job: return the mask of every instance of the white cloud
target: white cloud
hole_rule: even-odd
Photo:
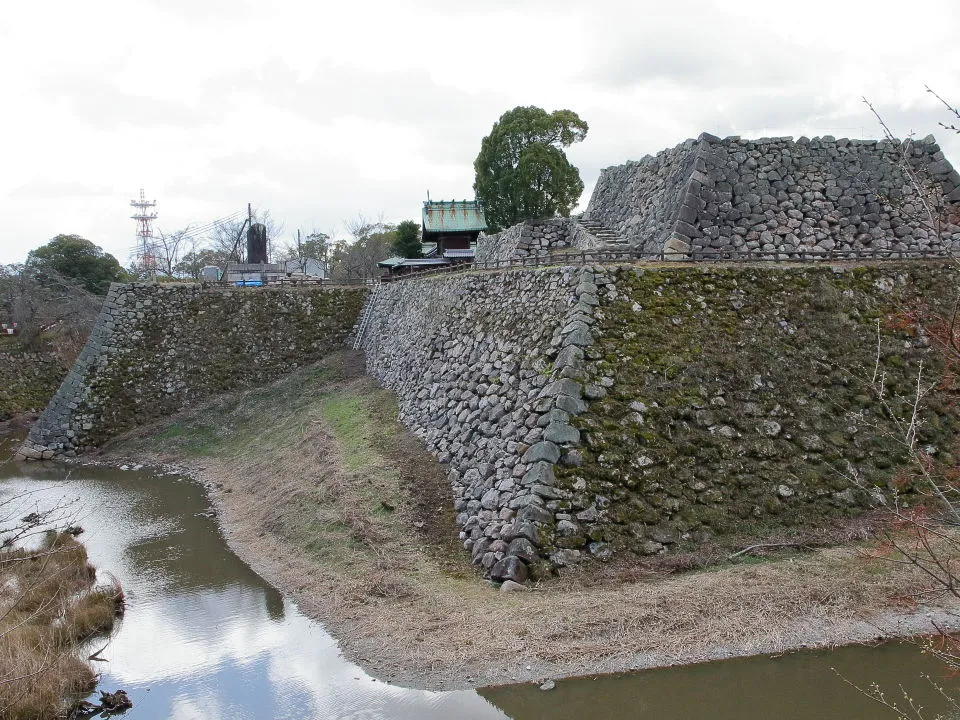
[[[288,228],[335,230],[358,211],[391,219],[416,218],[427,189],[435,198],[472,196],[472,165],[480,140],[501,113],[519,104],[574,108],[591,126],[588,139],[568,152],[591,190],[600,168],[658,151],[706,130],[719,134],[877,136],[880,128],[859,99],[865,94],[878,105],[897,133],[937,133],[949,157],[960,162],[960,142],[935,125],[945,114],[923,90],[926,83],[960,103],[960,50],[953,38],[960,11],[947,0],[920,0],[901,16],[865,9],[861,3],[819,0],[788,8],[765,2],[597,2],[496,0],[467,8],[438,0],[390,3],[367,0],[340,4],[209,0],[98,0],[92,6],[58,1],[7,8],[0,32],[0,61],[7,69],[4,88],[11,108],[0,117],[4,148],[0,200],[7,231],[0,243],[0,262],[15,261],[59,232],[83,234],[126,261],[135,234],[128,203],[142,188],[158,202],[160,228],[171,229],[231,214],[249,203],[270,209]]]
[[[125,687],[136,706],[146,707],[148,715],[186,720],[197,718],[220,720],[242,716],[290,718],[309,717],[353,719],[439,720],[454,717],[466,720],[507,720],[502,712],[472,690],[440,692],[409,689],[371,679],[362,668],[343,659],[336,641],[322,626],[304,616],[293,602],[283,599],[224,547],[222,554],[197,553],[190,543],[209,543],[212,527],[192,514],[203,507],[197,486],[163,487],[179,481],[116,472],[117,477],[96,479],[79,472],[66,481],[58,468],[33,468],[29,478],[8,477],[0,488],[0,501],[12,501],[15,511],[54,507],[59,500],[77,499],[70,520],[88,528],[82,537],[93,564],[116,575],[126,592],[126,608],[120,628],[100,655],[107,660],[96,667],[105,674],[104,688]],[[239,707],[247,698],[252,706]]]

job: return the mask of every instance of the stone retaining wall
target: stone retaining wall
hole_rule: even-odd
[[[481,234],[478,239],[476,248],[475,263],[481,265],[509,260],[517,256],[516,254],[524,226],[524,224],[520,223],[498,233],[490,235]]]
[[[557,564],[578,560],[585,547],[597,552],[629,551],[642,556],[691,549],[722,534],[754,538],[796,531],[816,535],[830,519],[855,514],[895,489],[906,491],[918,473],[904,453],[902,432],[890,417],[893,412],[905,427],[911,415],[919,372],[931,389],[922,406],[917,440],[936,474],[956,467],[960,426],[955,410],[954,372],[941,345],[949,331],[960,273],[951,260],[845,267],[750,268],[703,266],[609,268],[594,323],[595,344],[589,349],[584,387],[587,409],[571,421],[583,440],[581,464],[558,467],[556,487],[566,498],[557,511],[553,556]],[[881,376],[885,394],[882,403],[870,381]]]
[[[877,321],[883,336],[881,360],[892,407],[904,410],[921,361],[932,374],[944,366],[926,329],[909,318],[947,316],[958,276],[951,262],[846,267],[748,268],[686,265],[670,268],[599,266],[515,270],[407,280],[384,287],[373,308],[363,343],[370,373],[397,394],[401,419],[449,469],[463,545],[494,579],[518,580],[592,557],[604,560],[621,551],[642,555],[691,550],[720,534],[762,537],[795,526],[815,533],[831,518],[862,512],[876,497],[853,487],[847,473],[884,491],[901,481],[905,459],[892,435],[896,432],[868,385],[875,361]],[[935,393],[925,414],[923,441],[937,460],[952,464],[959,428],[945,394]]]
[[[19,413],[28,412],[37,412],[43,409],[56,390],[67,371],[66,362],[58,355],[50,351],[0,352],[0,420],[4,420]]]
[[[585,350],[592,342],[593,309],[599,302],[593,269],[564,267],[407,280],[383,286],[369,314],[363,342],[369,372],[398,396],[401,420],[424,440],[430,450],[443,462],[449,464],[457,518],[465,548],[495,579],[525,580],[529,571],[541,572],[541,559],[551,544],[553,516],[564,496],[555,487],[554,467],[561,462],[577,462],[579,433],[569,425],[572,417],[586,409],[579,381]]]
[[[86,345],[54,397],[30,433],[22,454],[30,458],[46,458],[61,454],[71,456],[132,427],[178,411],[194,401],[223,392],[267,382],[303,364],[314,362],[343,344],[361,309],[366,289],[268,288],[208,289],[198,285],[113,284]]]
[[[602,170],[587,208],[584,217],[617,231],[635,247],[646,253],[660,253],[673,232],[680,212],[680,207],[697,160],[697,152],[704,141],[688,140],[672,149],[664,150],[654,156],[646,156],[640,160]]]
[[[556,218],[544,220],[525,221],[494,235],[483,235],[478,239],[476,261],[478,265],[515,260],[521,260],[528,257],[545,256],[565,250],[588,250],[600,248],[605,244],[593,235],[575,220],[570,218]]]
[[[960,175],[953,169],[932,137],[916,142],[807,138],[720,139],[705,133],[657,155],[602,171],[585,216],[618,231],[634,245],[646,252],[658,252],[671,243],[671,249],[784,252],[801,249],[849,251],[871,249],[942,253],[960,238]],[[945,210],[932,220],[925,208],[946,202]],[[919,193],[911,176],[917,179],[923,192]]]

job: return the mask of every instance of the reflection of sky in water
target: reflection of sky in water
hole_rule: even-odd
[[[93,563],[117,576],[127,593],[128,606],[121,630],[102,654],[110,662],[94,664],[103,674],[102,689],[126,688],[136,706],[126,717],[216,720],[220,718],[428,718],[501,719],[507,717],[474,692],[434,693],[404,689],[375,681],[340,656],[335,642],[320,625],[307,619],[229,551],[211,519],[196,516],[207,508],[200,488],[193,483],[107,469],[75,468],[66,482],[64,469],[29,466],[14,477],[9,466],[0,470],[0,500],[19,491],[32,490],[28,503],[48,507],[62,498],[80,498],[74,510]]]
[[[103,654],[110,662],[94,664],[104,674],[103,689],[125,688],[135,703],[130,719],[221,720],[240,718],[338,718],[342,719],[585,720],[607,718],[647,720],[825,720],[874,720],[877,706],[845,685],[830,671],[833,666],[864,687],[875,680],[898,699],[900,682],[927,708],[930,716],[957,717],[921,676],[923,672],[938,680],[943,668],[911,648],[893,645],[876,648],[854,647],[828,653],[789,655],[780,659],[756,658],[653,671],[624,678],[612,677],[563,681],[547,695],[531,685],[484,689],[481,696],[474,692],[432,693],[405,689],[373,681],[360,668],[343,660],[333,639],[318,625],[303,616],[229,551],[211,519],[197,516],[207,508],[201,488],[190,482],[105,469],[75,469],[66,483],[63,469],[28,466],[29,477],[11,476],[11,466],[0,465],[0,501],[26,489],[38,491],[24,500],[23,513],[55,504],[60,498],[80,498],[74,510],[93,562],[121,579],[129,604],[121,629]],[[960,682],[945,682],[951,692],[960,691]]]

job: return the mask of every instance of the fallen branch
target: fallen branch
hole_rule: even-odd
[[[83,700],[77,702],[68,712],[68,720],[79,720],[83,718],[91,718],[98,714],[102,717],[107,717],[117,714],[121,714],[134,706],[125,691],[121,689],[112,694],[100,690],[100,703],[96,704]]]
[[[751,545],[727,556],[728,561],[758,549],[771,549],[789,547],[811,551],[814,549],[809,544],[797,542],[783,542],[779,543],[767,543]]]

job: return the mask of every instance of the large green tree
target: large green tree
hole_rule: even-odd
[[[563,149],[584,139],[589,126],[570,110],[560,110],[550,113],[538,107],[516,107],[504,113],[494,125],[490,134],[482,140],[480,152],[475,161],[475,194],[483,207],[488,225],[496,231],[524,220],[568,215],[579,199],[584,187],[577,168],[570,164]]]
[[[420,225],[416,222],[411,220],[407,220],[399,223],[396,228],[396,236],[392,248],[394,253],[398,256],[406,258],[418,258],[422,257],[422,247],[420,235]]]
[[[30,252],[27,261],[28,265],[38,268],[48,267],[63,276],[77,279],[88,291],[101,295],[106,294],[112,282],[125,279],[126,273],[114,256],[107,253],[90,241],[76,235],[66,235],[60,234],[44,245]]]

